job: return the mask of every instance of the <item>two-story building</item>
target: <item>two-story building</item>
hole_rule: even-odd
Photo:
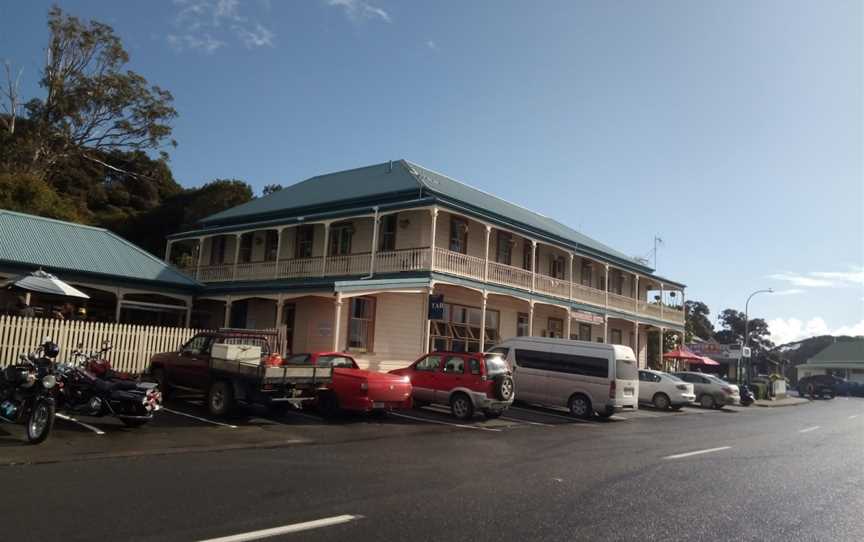
[[[165,258],[206,286],[196,299],[192,325],[268,328],[280,323],[287,326],[291,351],[348,350],[371,367],[384,370],[404,364],[430,349],[479,352],[504,338],[520,335],[554,336],[630,345],[645,364],[649,331],[684,331],[684,284],[654,275],[653,269],[558,222],[410,162],[399,160],[315,177],[202,220],[200,229],[170,236]]]

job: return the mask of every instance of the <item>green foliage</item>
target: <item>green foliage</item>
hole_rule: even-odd
[[[706,304],[700,301],[691,300],[693,301],[686,301],[684,306],[685,314],[685,330],[686,340],[689,344],[695,336],[704,340],[708,340],[712,338],[714,334],[714,327],[709,318],[710,311]]]
[[[0,208],[70,221],[81,221],[81,217],[78,211],[70,201],[58,195],[48,183],[34,176],[0,173]]]
[[[262,192],[262,196],[267,196],[282,190],[284,187],[280,184],[269,184],[264,186]]]

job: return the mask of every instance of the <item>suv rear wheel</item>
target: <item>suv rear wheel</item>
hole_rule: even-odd
[[[589,399],[585,395],[577,394],[570,398],[568,404],[568,408],[571,414],[575,417],[583,419],[590,419],[593,415],[593,408]]]
[[[450,400],[451,411],[454,417],[460,420],[468,420],[472,418],[474,414],[474,407],[470,398],[465,393],[455,393]]]

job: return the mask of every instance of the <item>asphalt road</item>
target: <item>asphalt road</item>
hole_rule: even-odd
[[[664,413],[645,409],[604,422],[576,423],[559,412],[527,407],[512,409],[504,419],[461,427],[445,414],[429,408],[383,419],[357,416],[331,423],[301,412],[274,418],[254,410],[218,426],[193,403],[178,402],[153,425],[130,431],[100,419],[92,423],[103,435],[67,421],[58,421],[56,434],[40,448],[23,446],[14,428],[0,426],[0,497],[1,540],[203,540],[275,528],[308,530],[274,536],[267,540],[790,540],[860,540],[864,523],[864,399],[838,399],[785,408],[686,409],[681,413]]]

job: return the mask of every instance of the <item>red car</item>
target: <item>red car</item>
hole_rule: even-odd
[[[348,354],[336,352],[319,352],[315,353],[296,354],[289,357],[286,361],[294,363],[306,362],[321,366],[329,366],[333,368],[332,383],[328,384],[328,391],[319,391],[317,397],[317,405],[324,414],[332,415],[341,410],[365,412],[394,410],[411,408],[412,385],[407,378],[389,374],[360,369],[354,359]]]
[[[496,418],[502,415],[513,402],[515,395],[515,387],[511,372],[505,360],[498,354],[439,352],[434,352],[420,358],[407,368],[392,370],[391,374],[409,377],[413,388],[414,406],[436,403],[449,405],[452,413],[458,419],[465,420],[473,418],[475,411],[482,411],[487,418]]]

